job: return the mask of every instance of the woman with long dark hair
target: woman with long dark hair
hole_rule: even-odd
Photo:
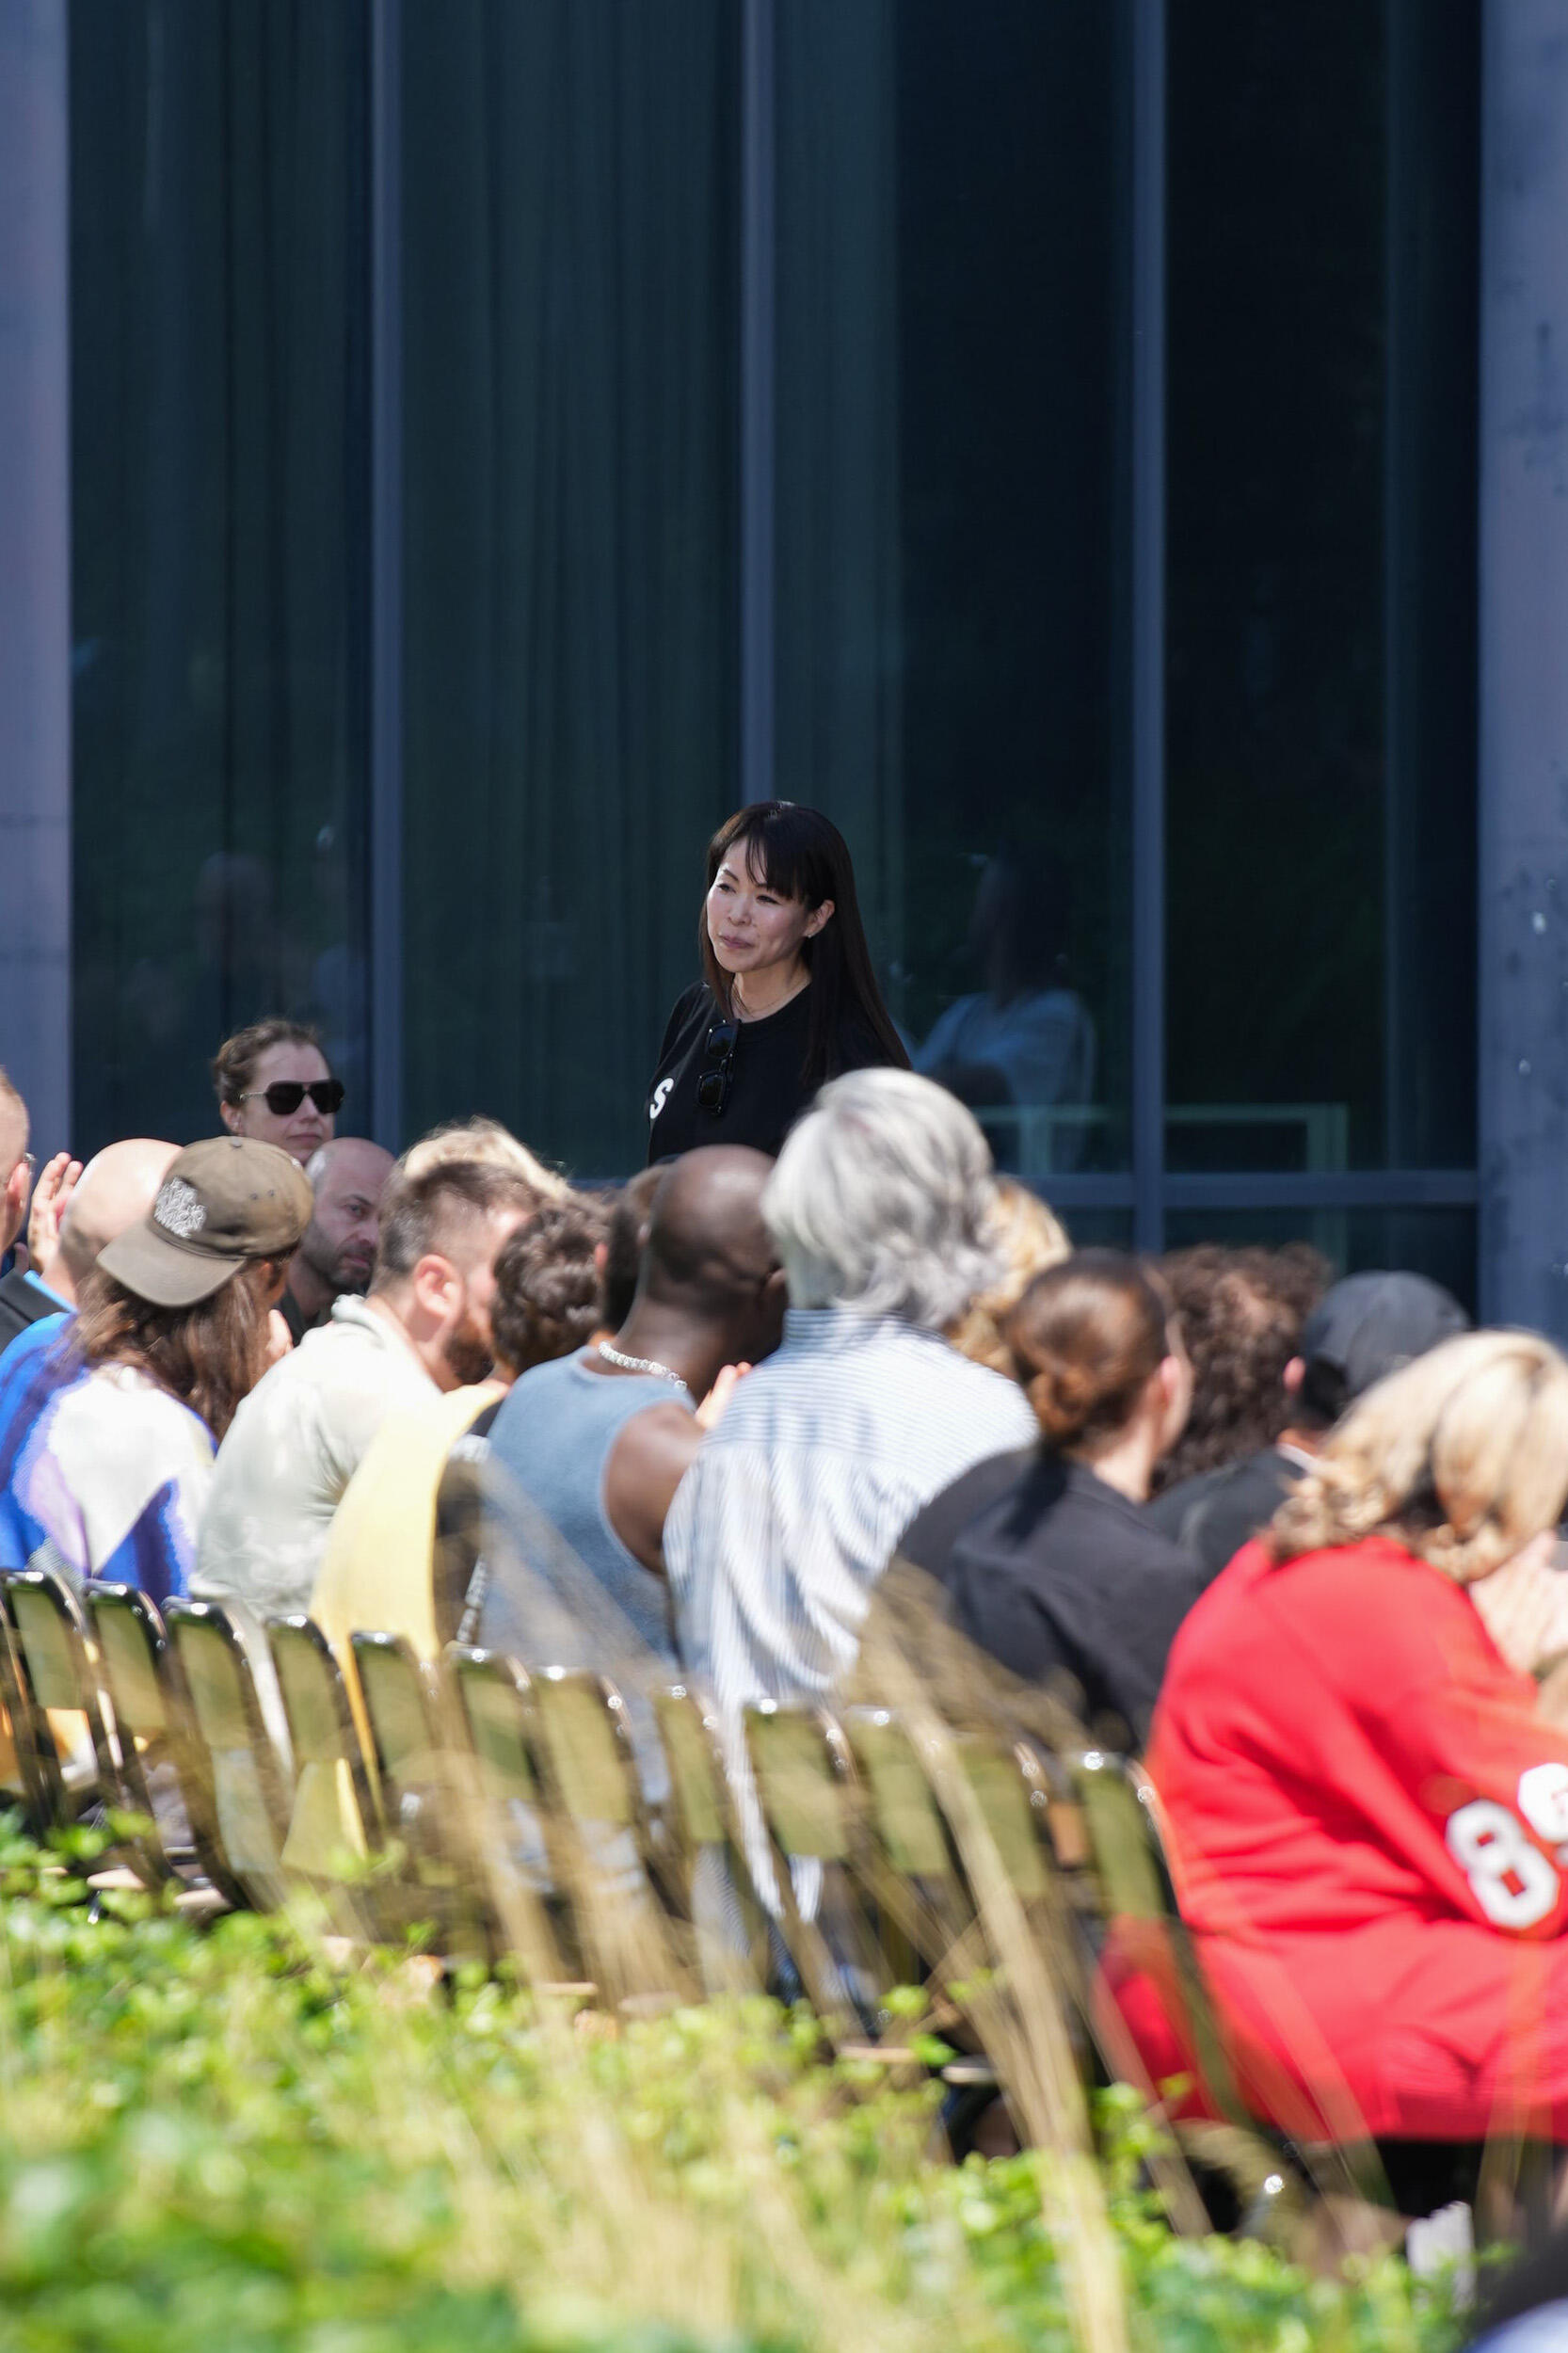
[[[776,1154],[790,1128],[824,1080],[859,1066],[909,1064],[878,988],[858,909],[850,853],[839,830],[821,812],[787,801],[752,804],[725,822],[708,846],[706,894],[697,936],[705,978],[684,993],[672,1010],[648,1096],[649,1161],[663,1160],[701,1145],[724,1142]]]
[[[268,1368],[270,1315],[312,1209],[310,1182],[285,1151],[250,1138],[228,1137],[193,1144],[172,1161],[148,1216],[109,1243],[81,1285],[78,1311],[51,1346],[0,1370],[0,1568],[48,1567],[76,1585],[88,1578],[123,1579],[161,1600],[188,1589],[215,1454],[242,1400]]]

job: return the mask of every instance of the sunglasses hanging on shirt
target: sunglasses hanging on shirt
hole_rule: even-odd
[[[696,1092],[697,1105],[704,1112],[716,1117],[724,1109],[730,1087],[740,1024],[733,1020],[719,1020],[710,1026],[704,1047],[704,1068],[698,1079]]]

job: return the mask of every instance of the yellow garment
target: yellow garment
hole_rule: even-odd
[[[374,1787],[376,1773],[374,1748],[349,1638],[356,1629],[402,1635],[422,1660],[434,1661],[440,1648],[434,1614],[432,1561],[438,1492],[450,1450],[483,1411],[505,1393],[504,1385],[491,1381],[434,1397],[417,1410],[399,1410],[388,1417],[370,1445],[336,1509],[310,1609],[337,1658]],[[309,1764],[302,1767],[284,1859],[291,1867],[325,1873],[334,1851],[361,1855],[367,1850],[346,1772]]]

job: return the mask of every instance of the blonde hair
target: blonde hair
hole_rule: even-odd
[[[441,1124],[413,1144],[403,1156],[398,1167],[405,1179],[417,1180],[438,1167],[460,1161],[503,1168],[522,1176],[547,1203],[563,1203],[574,1197],[567,1179],[542,1163],[530,1150],[497,1121],[480,1114],[466,1120]]]
[[[1006,1261],[1001,1278],[976,1296],[947,1332],[952,1344],[969,1360],[1015,1378],[1015,1354],[1002,1334],[1003,1325],[1035,1276],[1064,1261],[1071,1254],[1071,1244],[1064,1228],[1049,1207],[1026,1186],[1010,1176],[997,1179],[991,1228]]]
[[[1551,1343],[1529,1332],[1494,1331],[1455,1336],[1372,1386],[1336,1427],[1307,1475],[1276,1513],[1267,1538],[1276,1560],[1386,1534],[1462,1585],[1485,1577],[1559,1520],[1568,1490],[1568,1361]]]

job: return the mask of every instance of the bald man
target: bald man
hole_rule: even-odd
[[[10,1248],[21,1233],[25,1216],[32,1166],[27,1156],[30,1124],[26,1104],[4,1070],[0,1068],[0,1260]]]
[[[654,1196],[637,1288],[630,1313],[615,1338],[524,1373],[494,1413],[483,1470],[489,1499],[485,1552],[488,1579],[472,1639],[541,1664],[564,1650],[562,1617],[602,1621],[620,1639],[673,1667],[677,1654],[663,1555],[664,1521],[681,1478],[741,1368],[773,1352],[783,1329],[784,1281],[761,1217],[761,1193],[774,1163],[762,1154],[738,1146],[691,1151],[666,1171]],[[578,1663],[613,1663],[591,1639]],[[539,1608],[546,1588],[553,1606]]]
[[[344,1294],[363,1295],[368,1289],[378,1242],[380,1201],[395,1163],[391,1153],[367,1139],[342,1137],[318,1148],[305,1170],[314,1191],[313,1216],[291,1266],[280,1311],[296,1346],[306,1332],[327,1322],[334,1299]]]
[[[76,1307],[80,1285],[107,1243],[149,1214],[165,1174],[179,1151],[174,1144],[138,1137],[109,1145],[90,1160],[78,1177],[60,1218],[57,1239],[44,1253],[37,1269],[24,1277],[8,1277],[0,1287],[0,1353],[18,1343],[22,1331]],[[19,1302],[15,1294],[23,1282],[31,1287],[31,1297]]]

